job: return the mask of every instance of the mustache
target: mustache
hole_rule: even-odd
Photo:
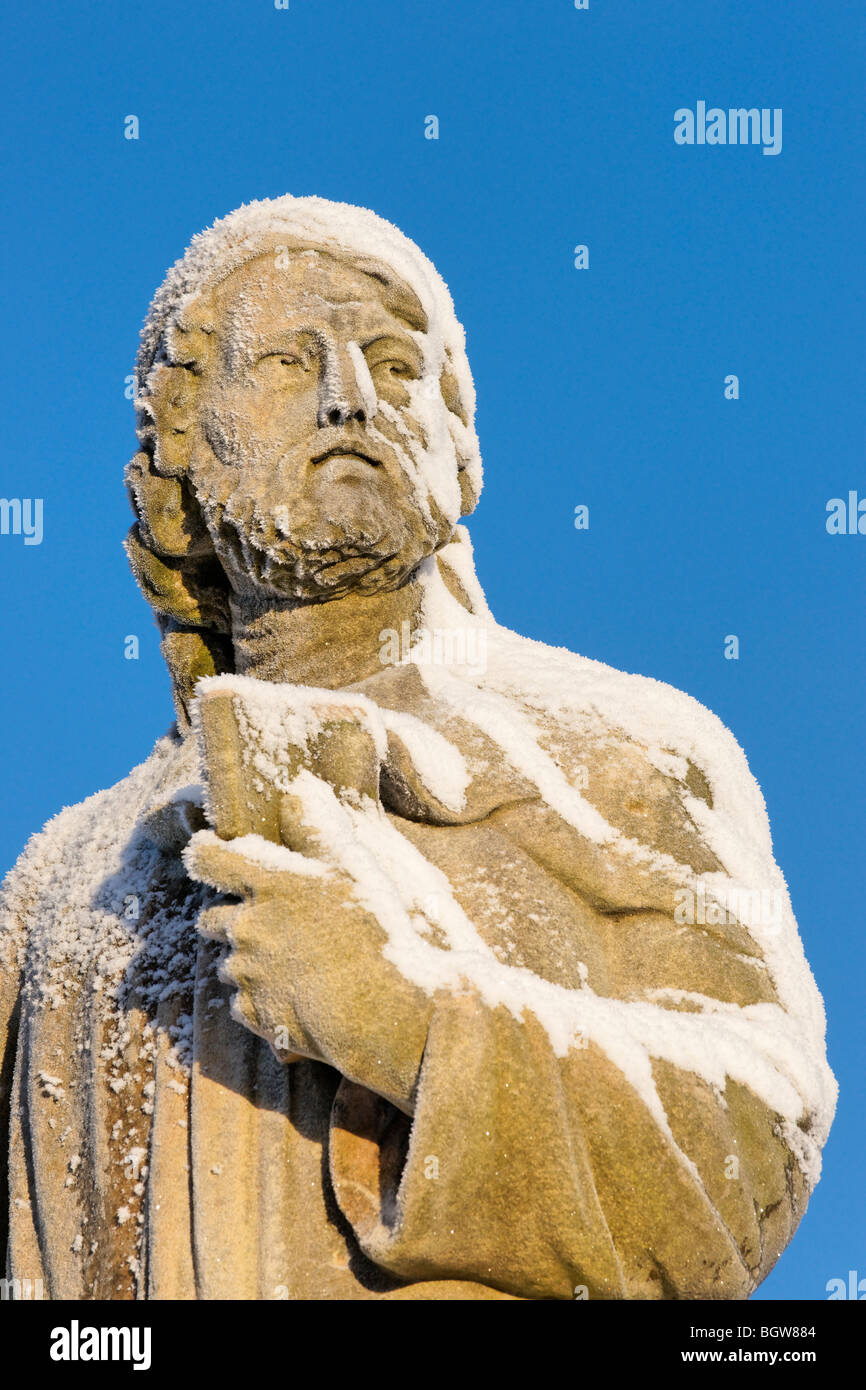
[[[365,437],[359,438],[347,435],[344,430],[328,431],[333,437],[329,439],[317,438],[318,451],[310,456],[310,463],[317,465],[332,457],[346,455],[360,458],[374,467],[385,467],[390,452],[383,449],[381,445]]]
[[[383,466],[390,472],[396,471],[405,472],[407,463],[412,464],[413,460],[398,432],[384,420],[377,419],[372,431],[368,426],[353,422],[320,428],[313,438],[293,448],[283,459],[288,463],[308,462],[315,466],[334,455],[345,454],[358,456],[373,466]]]

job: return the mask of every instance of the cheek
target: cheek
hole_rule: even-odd
[[[200,431],[206,446],[205,459],[209,454],[211,468],[221,466],[232,471],[248,467],[252,461],[266,462],[272,453],[272,442],[278,438],[277,431],[270,428],[266,412],[248,400],[234,400],[221,397],[218,403],[204,406],[200,414]]]
[[[431,376],[410,382],[405,393],[406,403],[401,409],[386,401],[380,401],[381,416],[395,427],[405,445],[408,436],[427,455],[431,456],[429,462],[436,461],[445,472],[457,473],[457,462],[453,438],[449,426],[450,415],[443,401],[437,378]]]
[[[225,505],[241,483],[244,472],[243,461],[252,454],[246,422],[233,410],[226,410],[222,401],[218,407],[204,403],[199,413],[198,424],[190,457],[189,478],[195,492],[202,502]]]
[[[393,376],[390,372],[385,371],[381,372],[374,372],[371,377],[378,402],[385,402],[393,408],[401,411],[410,404],[410,394],[405,381]]]
[[[378,412],[376,417],[371,423],[374,430],[379,423],[386,438],[405,447],[409,441],[423,450],[427,449],[429,442],[429,430],[424,420],[423,413],[409,394],[405,392],[402,405],[395,405],[392,400],[382,397],[378,397]]]
[[[249,423],[242,412],[221,396],[219,404],[206,402],[202,406],[199,417],[201,433],[218,461],[228,463],[236,460],[245,437],[249,432]]]
[[[207,414],[209,436],[216,444],[224,442],[235,454],[241,450],[255,451],[257,456],[268,457],[311,436],[317,424],[318,397],[314,382],[303,382],[290,391],[270,389],[266,386],[253,386],[247,390],[221,395]]]

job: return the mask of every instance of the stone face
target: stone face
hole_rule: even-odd
[[[792,1238],[815,1179],[836,1093],[823,1053],[823,1013],[772,852],[763,802],[736,742],[709,713],[678,692],[516,636],[495,624],[476,580],[464,527],[481,487],[471,378],[447,291],[420,252],[372,214],[303,198],[244,208],[197,240],[154,300],[139,361],[139,450],[126,474],[136,522],[127,544],[133,571],[158,615],[179,724],[121,784],[58,816],[30,844],[4,885],[0,958],[1,1126],[9,1133],[8,1262],[12,1278],[39,1279],[55,1298],[747,1298]]]

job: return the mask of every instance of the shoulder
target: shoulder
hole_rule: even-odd
[[[155,857],[156,849],[142,832],[141,820],[166,786],[184,780],[184,744],[171,733],[158,740],[149,757],[115,785],[57,813],[27,843],[0,887],[0,949],[7,957],[32,933],[58,933],[59,924],[65,923],[71,933],[84,933],[98,901],[112,895],[110,890],[136,878]]]
[[[772,861],[772,843],[764,798],[738,741],[720,719],[696,699],[658,679],[628,673],[494,626],[489,630],[487,670],[483,682],[516,704],[535,727],[540,743],[557,761],[571,784],[622,830],[632,833],[653,818],[673,829],[678,821],[690,839],[701,841],[728,873],[753,873],[757,862]]]

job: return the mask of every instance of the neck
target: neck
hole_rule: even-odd
[[[307,604],[258,596],[231,596],[232,630],[236,672],[263,680],[337,689],[352,685],[382,670],[380,653],[387,636],[380,636],[386,628],[400,634],[402,622],[409,622],[411,631],[422,623],[422,586],[414,578],[395,591],[365,595],[353,594],[324,603]]]

